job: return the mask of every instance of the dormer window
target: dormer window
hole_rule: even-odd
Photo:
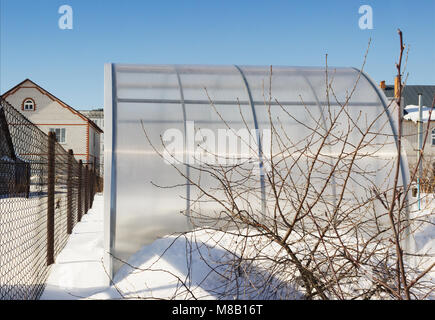
[[[33,99],[31,98],[27,98],[23,100],[22,106],[22,110],[27,111],[34,111],[35,109],[35,103]]]

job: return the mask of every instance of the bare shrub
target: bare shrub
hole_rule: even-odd
[[[215,264],[209,268],[223,280],[216,295],[221,298],[247,298],[362,299],[423,299],[433,295],[433,285],[428,274],[434,266],[433,257],[415,254],[412,244],[412,231],[416,225],[430,224],[434,213],[416,215],[409,197],[410,186],[401,184],[402,157],[400,97],[374,118],[368,118],[363,110],[357,110],[349,104],[362,76],[360,72],[352,88],[345,97],[338,97],[334,89],[334,70],[329,70],[326,56],[325,89],[326,103],[317,114],[300,98],[305,110],[303,118],[274,98],[272,89],[273,69],[270,67],[268,90],[264,90],[264,106],[268,113],[268,124],[271,129],[270,148],[266,153],[259,145],[252,151],[253,157],[239,159],[237,164],[208,163],[196,158],[196,165],[189,164],[191,175],[187,176],[181,168],[186,164],[178,162],[171,166],[189,182],[192,191],[189,211],[185,213],[199,230],[208,232],[215,245],[226,249],[229,253],[217,268]],[[398,131],[395,136],[383,132],[389,126],[388,113],[397,117]],[[404,47],[400,30],[400,54],[397,69],[402,91],[402,58]],[[224,118],[205,89],[211,106],[227,128],[232,130],[230,123]],[[300,133],[295,137],[289,134],[287,127],[289,120],[300,128]],[[386,150],[395,150],[399,155],[390,158],[377,155]],[[239,105],[240,117],[249,133],[250,128]],[[250,145],[245,139],[234,130],[240,143]],[[204,154],[217,158],[222,156],[203,149]],[[222,244],[218,239],[228,239],[230,235],[231,243]],[[410,171],[411,181],[417,176],[415,169]],[[190,288],[190,282],[183,282],[184,288]],[[149,139],[144,127],[144,132],[150,144],[156,144]],[[374,159],[377,166],[366,164]],[[190,241],[190,248],[194,247],[197,241]],[[261,140],[253,135],[247,139]],[[260,162],[260,173],[255,170]],[[192,293],[188,298],[197,298]]]

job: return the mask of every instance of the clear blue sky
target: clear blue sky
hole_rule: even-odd
[[[360,67],[370,36],[372,43],[365,71],[376,81],[385,80],[389,83],[393,82],[399,46],[397,32],[399,26],[404,33],[405,44],[410,45],[408,68],[410,73],[408,84],[435,84],[435,0],[409,1],[396,0],[368,1],[346,0],[319,1],[315,0],[294,1],[180,0],[169,1],[126,0],[122,1],[98,0],[1,0],[0,61],[0,92],[4,92],[26,78],[31,79],[77,109],[103,106],[103,64],[110,62],[157,64],[243,64],[268,65],[323,66],[327,52],[330,65]],[[374,30],[360,30],[358,26],[359,17],[358,8],[364,4],[372,5]],[[73,8],[73,30],[62,30],[58,28],[59,6],[67,4]]]

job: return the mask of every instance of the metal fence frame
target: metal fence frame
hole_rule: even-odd
[[[55,134],[51,132],[47,135],[7,102],[0,99],[0,300],[11,300],[38,299],[43,292],[50,268],[57,256],[64,247],[75,225],[92,206],[95,194],[100,188],[96,165],[75,160],[72,149],[67,151],[56,141]]]

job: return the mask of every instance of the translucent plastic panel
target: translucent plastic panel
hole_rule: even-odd
[[[310,167],[311,155],[316,154],[322,144],[321,139],[334,117],[338,115],[333,135],[327,137],[327,142],[318,156],[319,161],[312,174],[310,192],[314,198],[318,188],[328,179],[326,194],[330,196],[316,210],[323,212],[334,205],[342,190],[341,186],[346,172],[338,170],[329,178],[330,172],[341,152],[339,135],[349,129],[349,124],[360,128],[349,133],[344,151],[349,151],[363,141],[367,156],[356,159],[354,172],[377,172],[374,176],[355,175],[349,179],[343,205],[350,205],[360,195],[374,186],[391,186],[392,176],[388,168],[397,155],[395,136],[396,126],[387,107],[386,99],[367,76],[352,68],[329,68],[328,77],[331,88],[327,102],[325,68],[272,67],[261,66],[111,65],[106,65],[105,74],[105,230],[107,251],[118,258],[125,260],[142,246],[168,234],[189,230],[192,226],[189,219],[199,212],[205,217],[215,217],[221,208],[217,203],[193,201],[200,195],[199,189],[186,180],[197,181],[208,188],[219,188],[217,181],[208,174],[201,173],[201,169],[207,168],[206,155],[219,159],[255,159],[240,166],[244,170],[256,170],[259,174],[244,182],[244,186],[258,191],[245,202],[257,213],[271,216],[275,202],[270,184],[260,173],[266,169],[259,166],[262,159],[265,165],[272,157],[284,157],[277,169],[282,170],[295,159],[313,135],[317,135],[305,156],[290,174],[292,186],[288,192],[296,196],[299,189],[303,190],[306,184],[305,177]],[[244,150],[240,138],[235,149],[227,145],[221,148],[218,139],[220,133],[228,129],[240,133],[242,129],[254,130],[247,138],[254,148]],[[285,139],[283,143],[284,152],[272,146],[266,155],[260,155],[258,143],[263,133],[276,127]],[[177,160],[170,164],[161,156],[165,154],[164,142],[168,132],[180,134],[182,145],[177,150]],[[407,183],[406,159],[402,159],[402,185]],[[215,143],[208,152],[201,151],[201,147],[211,138]],[[120,266],[114,261],[112,269],[106,258],[106,264],[113,273]],[[283,207],[291,211],[290,203],[283,203]],[[193,221],[198,224],[207,223],[206,219]],[[344,110],[340,107],[352,95]],[[369,132],[381,132],[377,137]],[[193,133],[193,140],[188,137]]]
[[[327,74],[325,68],[303,68],[257,67],[241,67],[248,81],[255,102],[259,102],[268,101],[270,92],[273,103],[277,100],[280,104],[291,104],[292,102],[296,104],[304,103],[308,105],[318,102],[325,105],[327,101],[326,90],[326,78],[332,87],[329,100],[330,104],[344,103],[347,97],[352,93],[352,98],[349,104],[380,104],[379,98],[372,86],[364,76],[359,74],[358,70],[350,68],[329,68]]]
[[[276,100],[282,104],[298,104],[304,101],[309,104],[315,101],[312,90],[310,89],[309,85],[305,80],[300,68],[258,67],[240,67],[247,80],[251,91],[254,102],[264,104],[264,101],[269,101],[269,94],[271,94],[272,102]],[[315,74],[319,74],[318,70]]]
[[[153,146],[160,152],[164,151],[160,142],[160,134],[171,127],[184,132],[183,116],[181,107],[177,104],[171,104],[119,103],[116,125],[116,159],[117,167],[116,179],[116,222],[115,231],[116,239],[113,251],[116,256],[122,259],[127,258],[139,249],[143,243],[149,243],[160,237],[173,232],[187,230],[187,218],[178,213],[186,208],[186,188],[161,188],[169,185],[185,183],[173,168],[163,162],[160,156],[154,151]],[[153,145],[149,144],[148,139],[153,142]]]
[[[220,165],[229,168],[233,162],[241,166],[240,170],[247,170],[254,169],[257,173],[250,179],[244,180],[244,187],[258,189],[261,195],[261,187],[258,163],[250,163],[249,158],[258,158],[258,153],[254,121],[251,106],[246,104],[242,105],[216,104],[212,107],[208,104],[186,104],[186,115],[190,125],[194,125],[195,133],[195,158],[189,176],[193,183],[190,193],[190,198],[193,202],[192,209],[193,225],[202,225],[219,216],[222,206],[213,202],[195,202],[193,201],[200,198],[201,193],[198,189],[202,187],[214,190],[213,195],[219,199],[225,199],[224,192],[219,190],[222,186],[204,170],[210,170]],[[214,140],[212,144],[206,145],[211,148],[204,154],[214,159],[202,159],[200,155],[202,150],[201,138]],[[253,210],[261,210],[262,202],[259,198],[250,200]],[[229,173],[234,180],[241,178],[239,170],[234,170]],[[243,207],[244,203],[240,203],[240,209],[248,209]],[[225,136],[225,145],[220,143]],[[248,134],[251,129],[255,133]]]
[[[248,99],[246,89],[243,83],[242,78],[238,70],[233,66],[222,66],[218,67],[210,66],[179,66],[177,69],[180,75],[185,101],[205,101],[207,105],[210,99],[216,101],[234,102],[238,99],[247,103]]]
[[[348,103],[348,105],[374,105],[383,106],[378,95],[374,89],[372,84],[368,82],[368,81],[364,74],[360,74],[358,70],[350,68],[346,69],[336,68],[335,70],[332,68],[328,70],[328,82],[331,87],[329,94],[329,100],[331,104],[344,104],[351,95],[351,98]],[[323,71],[316,74],[307,74],[307,78],[316,95],[323,105],[327,102],[326,91],[326,74],[324,69]]]
[[[124,65],[116,67],[117,95],[119,99],[150,99],[152,100],[161,99],[180,100],[180,92],[177,78],[173,66],[151,66],[147,67],[141,66],[126,66]]]

